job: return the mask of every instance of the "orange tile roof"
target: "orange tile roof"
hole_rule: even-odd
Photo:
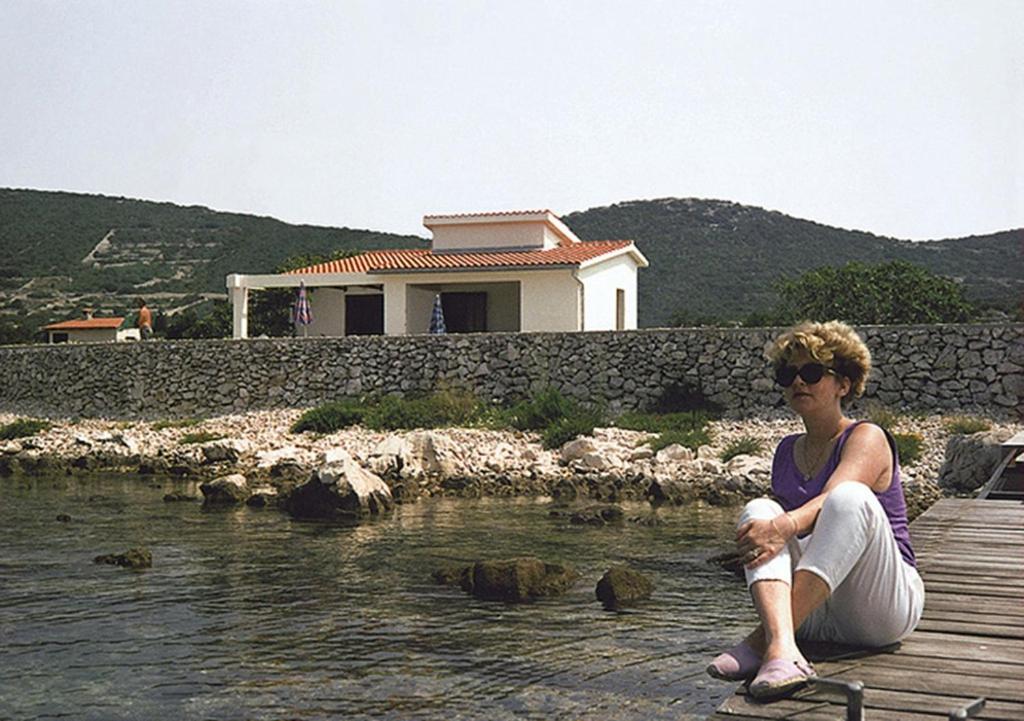
[[[435,252],[425,249],[374,250],[351,257],[319,264],[288,272],[292,274],[363,273],[429,270],[447,270],[501,268],[521,268],[551,266],[576,266],[614,251],[631,246],[634,241],[626,240],[588,241],[546,250],[479,252]]]
[[[107,329],[116,329],[120,328],[124,321],[124,317],[106,317],[102,318],[80,319],[60,322],[48,325],[43,327],[44,330],[84,330]]]
[[[426,214],[423,219],[473,218],[478,217],[505,216],[527,215],[550,214],[555,215],[550,209],[537,209],[535,210],[522,210],[504,211],[482,212],[463,213],[441,214]]]

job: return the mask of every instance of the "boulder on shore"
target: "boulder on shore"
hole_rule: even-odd
[[[939,472],[937,483],[942,489],[955,494],[972,492],[982,487],[995,471],[1002,458],[1001,443],[1009,438],[1011,433],[1005,430],[951,436],[947,442],[944,462]]]
[[[381,478],[362,468],[351,455],[343,452],[332,453],[332,462],[323,466],[304,483],[296,487],[285,501],[285,507],[294,518],[354,519],[381,514],[393,508],[394,503],[391,491]]]
[[[463,590],[482,600],[497,600],[509,602],[524,602],[563,593],[577,580],[578,574],[571,566],[546,562],[534,557],[524,557],[511,559],[478,561],[470,566],[460,568],[447,568],[435,573],[435,580],[452,583],[457,578]]]
[[[654,583],[643,574],[625,565],[617,565],[609,569],[598,582],[595,591],[596,596],[602,603],[606,609],[613,610],[632,604],[650,597],[654,589]]]
[[[148,568],[152,566],[152,554],[147,548],[143,547],[129,549],[121,554],[98,555],[94,559],[94,563],[102,563],[138,569],[141,568]]]
[[[251,494],[246,477],[240,474],[232,474],[217,478],[211,481],[202,483],[199,488],[204,497],[204,504],[233,504],[245,502]]]
[[[207,443],[201,447],[201,450],[205,463],[216,463],[220,462],[237,463],[243,458],[252,454],[253,446],[251,442],[244,439],[219,439]]]

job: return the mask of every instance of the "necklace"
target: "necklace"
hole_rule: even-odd
[[[805,482],[811,480],[819,469],[819,465],[822,464],[830,451],[836,439],[841,433],[843,429],[841,424],[840,427],[825,443],[815,456],[813,463],[810,460],[808,449],[808,435],[804,434],[801,450],[802,458],[806,471],[802,472]]]

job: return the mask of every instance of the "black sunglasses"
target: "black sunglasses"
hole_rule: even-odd
[[[783,387],[788,387],[792,385],[798,375],[805,383],[813,385],[817,383],[828,373],[835,373],[832,369],[827,367],[820,363],[813,362],[807,363],[799,367],[792,365],[785,365],[777,367],[775,373],[775,379],[777,384]]]

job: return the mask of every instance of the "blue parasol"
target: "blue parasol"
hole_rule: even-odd
[[[307,332],[305,327],[312,323],[313,319],[311,308],[305,287],[303,282],[300,282],[298,297],[294,306],[293,321],[296,328],[303,325],[303,336]]]
[[[429,334],[446,334],[446,329],[441,299],[441,294],[436,294],[430,321],[429,330]]]

